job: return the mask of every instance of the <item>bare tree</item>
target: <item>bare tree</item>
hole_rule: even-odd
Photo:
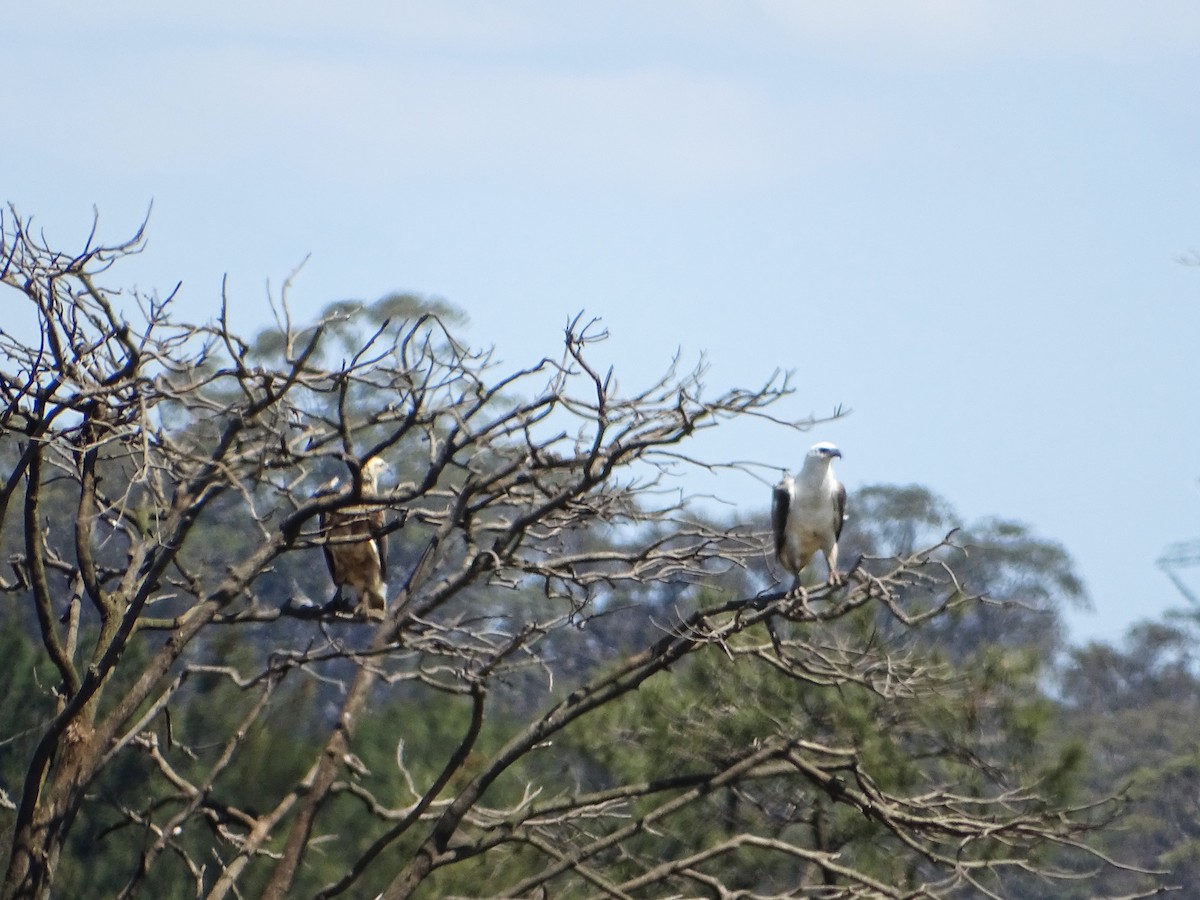
[[[114,292],[99,282],[112,265],[142,249],[142,232],[115,246],[91,238],[78,254],[60,254],[11,209],[4,220],[0,279],[38,318],[33,339],[0,332],[4,479],[0,515],[13,564],[4,621],[38,639],[56,683],[38,698],[47,714],[32,736],[22,783],[0,785],[11,801],[11,850],[0,898],[49,898],[78,818],[102,803],[117,827],[141,834],[119,897],[145,896],[165,869],[185,897],[490,896],[896,897],[1004,894],[1007,876],[1078,879],[1103,861],[1082,841],[1098,810],[1068,805],[1001,766],[969,732],[936,741],[915,710],[922,697],[966,698],[962,675],[863,625],[882,614],[908,628],[979,601],[947,567],[944,546],[860,566],[850,587],[796,592],[753,588],[767,542],[758,530],[717,528],[694,517],[678,476],[692,467],[722,468],[691,456],[689,439],[730,419],[761,416],[798,431],[814,423],[779,421],[771,410],[792,389],[786,377],[709,396],[699,367],[628,395],[591,360],[603,333],[595,322],[570,321],[560,353],[511,372],[460,343],[436,314],[387,320],[385,310],[340,305],[311,327],[292,322],[284,293],[270,340],[244,341],[220,318],[204,325],[176,321],[171,299]],[[384,506],[395,554],[384,620],[367,621],[301,596],[323,582],[321,513]],[[594,764],[624,711],[652,730],[657,711],[637,701],[704,669],[739,698],[691,704],[683,733],[699,743],[663,754],[652,777]],[[897,783],[856,736],[813,705],[853,694],[905,759],[909,780]],[[263,765],[264,741],[280,755],[294,742],[307,754],[297,775],[246,800],[240,770]],[[611,657],[594,637],[623,605],[642,617],[641,650]],[[452,707],[462,731],[419,765],[410,756],[417,732]],[[365,764],[367,723],[394,748],[387,772]],[[878,852],[832,836],[838,817],[867,827]],[[372,490],[363,464],[386,457],[399,477]],[[109,772],[137,761],[141,782],[96,789]],[[777,708],[756,690],[786,684],[798,703]],[[744,810],[704,829],[717,797]],[[315,491],[332,473],[343,478],[344,491]],[[377,703],[398,714],[383,725],[370,719]]]

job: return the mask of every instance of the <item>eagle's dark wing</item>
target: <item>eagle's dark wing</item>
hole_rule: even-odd
[[[345,582],[353,567],[365,565],[363,554],[366,545],[372,545],[379,558],[381,574],[386,574],[386,553],[387,545],[385,521],[385,514],[383,508],[373,509],[360,505],[327,512],[320,517],[320,524],[324,540],[322,547],[331,576],[339,586]]]
[[[793,491],[790,479],[782,481],[774,487],[773,493],[771,517],[775,552],[777,557],[784,545],[788,513],[793,495]]]
[[[328,541],[334,524],[335,515],[327,511],[320,514],[319,524],[322,540],[321,547],[331,578],[337,586],[341,586],[341,578],[333,549]]]
[[[331,579],[340,590],[342,583],[342,578],[334,550],[329,541],[331,534],[336,528],[341,517],[339,510],[327,510],[320,512],[318,519],[318,524],[321,537],[321,547]],[[333,477],[316,488],[313,494],[314,500],[327,500],[333,498],[338,492],[340,485],[340,478]]]
[[[834,525],[835,538],[840,538],[845,520],[845,510],[847,493],[844,485],[839,482],[836,487],[834,495],[834,514],[835,518]]]
[[[387,569],[388,536],[386,530],[385,513],[383,508],[378,508],[370,513],[368,525],[375,544],[379,560],[380,572],[381,577],[386,581]]]

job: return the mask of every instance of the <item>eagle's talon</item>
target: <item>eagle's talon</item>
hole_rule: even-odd
[[[320,610],[322,615],[334,616],[343,615],[354,611],[339,598],[328,602]]]

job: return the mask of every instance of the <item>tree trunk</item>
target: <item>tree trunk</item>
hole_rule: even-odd
[[[60,856],[85,789],[95,775],[97,761],[101,755],[91,728],[76,719],[44,755],[44,761],[38,761],[30,768],[29,779],[37,779],[40,784],[27,784],[18,817],[11,855],[0,894],[0,900],[49,900]],[[36,751],[42,755],[44,742]]]

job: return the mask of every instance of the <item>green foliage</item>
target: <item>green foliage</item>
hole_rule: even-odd
[[[1025,781],[1039,783],[1045,803],[1065,802],[1080,792],[1081,741],[1046,741],[1055,726],[1056,704],[1039,690],[1047,662],[1036,646],[978,640],[966,647],[946,644],[972,618],[998,611],[967,606],[950,625],[938,623],[904,636],[893,650],[906,665],[921,666],[935,678],[920,695],[890,694],[861,683],[792,678],[769,661],[756,637],[743,634],[726,646],[713,645],[677,665],[671,679],[653,682],[569,729],[556,744],[554,770],[540,768],[536,754],[507,774],[487,795],[497,809],[519,802],[526,785],[537,784],[548,798],[715,772],[749,748],[784,734],[845,751],[876,789],[890,795],[920,794],[930,784],[954,783],[964,795],[982,797]],[[917,886],[930,874],[892,846],[888,830],[795,770],[768,773],[736,788],[716,790],[672,816],[663,828],[637,833],[606,861],[612,878],[633,877],[652,860],[696,853],[733,835],[749,833],[833,853],[885,884]],[[374,839],[363,818],[367,795],[399,814],[435,780],[468,729],[469,703],[428,688],[402,684],[377,688],[374,706],[359,727],[353,749],[361,765],[332,799],[296,887],[310,893],[336,881]],[[261,628],[217,631],[197,647],[206,670],[192,673],[171,704],[171,737],[160,731],[158,748],[186,780],[202,778],[224,747],[215,736],[236,733],[259,693],[237,686],[228,673],[254,670],[272,648],[272,631]],[[326,723],[295,718],[295,710],[333,708],[330,685],[293,672],[275,688],[266,712],[244,733],[235,766],[224,770],[213,786],[208,828],[239,828],[219,813],[227,797],[252,813],[264,812],[302,776]],[[129,824],[130,812],[147,821],[179,809],[184,799],[157,779],[144,753],[134,750],[105,772],[97,790],[125,809],[85,813],[68,847],[61,883],[65,890],[93,889],[114,896],[133,874],[128,865],[154,833]],[[974,569],[984,591],[1031,583],[1038,566],[1050,565],[1054,583],[1070,593],[1069,562],[1020,528],[996,525],[978,530],[994,542],[980,551],[988,563]],[[880,614],[866,607],[834,623],[777,623],[779,638],[805,652],[836,657],[880,639]],[[539,870],[538,854],[518,844],[436,872],[428,886],[433,895],[474,894],[491,879],[518,880]],[[785,890],[797,877],[793,861],[753,846],[706,862],[699,869],[718,873],[728,887],[763,892]],[[499,698],[470,758],[444,791],[450,798],[535,708],[525,689]],[[907,540],[903,526],[888,520],[919,504],[920,520],[941,526],[946,505],[925,490],[872,488],[875,535]],[[191,896],[183,852],[152,870],[144,887],[157,897]],[[193,858],[203,858],[207,835],[183,833],[174,841]],[[581,670],[576,657],[563,669],[576,680],[602,670],[603,651]],[[598,637],[634,643],[646,628],[632,625]],[[267,876],[269,860],[252,863],[244,885],[251,890]],[[629,803],[629,816],[653,811],[661,800],[651,794]],[[1176,840],[1159,857],[1186,865],[1187,844]],[[206,527],[216,541],[237,543],[238,528],[218,527]],[[14,653],[31,671],[38,655],[26,639]],[[416,851],[414,834],[390,848],[400,855]],[[1155,631],[1160,656],[1181,644]],[[221,544],[201,540],[198,551],[222,558]],[[105,865],[77,865],[103,846]],[[1196,772],[1175,760],[1175,784]],[[378,874],[357,882],[359,890],[379,890]],[[575,896],[575,886],[559,881],[556,896]],[[540,603],[531,595],[523,619],[536,614]],[[1160,785],[1167,772],[1158,770],[1146,783]],[[1157,665],[1159,680],[1171,667],[1165,660]],[[818,883],[826,877],[814,868],[809,878]],[[1017,617],[1040,615],[1021,607]]]
[[[718,768],[740,752],[781,735],[800,737],[811,744],[840,749],[877,791],[894,796],[919,795],[934,785],[950,783],[962,794],[983,798],[1030,782],[1042,786],[1041,804],[1063,803],[1076,788],[1081,756],[1078,744],[1056,749],[1045,744],[1054,727],[1054,704],[1037,689],[1044,672],[1034,653],[986,646],[961,667],[926,657],[918,664],[929,667],[926,689],[919,694],[889,693],[863,683],[826,684],[787,676],[746,637],[723,647],[712,646],[683,663],[670,681],[645,686],[626,702],[607,709],[602,716],[569,731],[573,779],[580,789],[598,791],[633,782],[653,782]],[[884,884],[917,887],[929,873],[893,844],[890,831],[802,772],[791,768],[709,796],[682,811],[663,828],[622,845],[631,858],[685,857],[734,834],[758,834],[837,854]],[[785,890],[796,881],[795,863],[776,853],[730,853],[715,864],[725,885],[767,894]],[[865,611],[830,625],[795,625],[786,639],[811,652],[832,657],[874,632],[874,615]],[[649,798],[631,809],[632,816],[652,808]]]
[[[1100,836],[1102,844],[1116,856],[1147,869],[1167,871],[1166,883],[1187,887],[1200,883],[1200,746],[1195,724],[1200,718],[1200,660],[1195,653],[1200,635],[1194,614],[1139,624],[1129,631],[1122,646],[1094,643],[1073,650],[1062,671],[1062,693],[1066,716],[1064,728],[1087,748],[1083,777],[1091,793],[1119,788],[1126,794],[1127,813]],[[1131,890],[1144,884],[1144,879],[1116,872],[1106,874],[1106,887]]]
[[[443,300],[406,293],[393,293],[371,302],[356,300],[336,301],[327,305],[317,317],[317,323],[336,339],[334,344],[341,352],[352,355],[361,349],[365,334],[370,334],[389,324],[415,320],[424,316],[434,316],[448,325],[462,325],[468,320],[463,311]],[[276,362],[290,354],[312,337],[317,326],[292,330],[292,346],[288,346],[287,331],[278,327],[261,330],[252,341],[251,351],[254,359],[266,362]],[[327,350],[322,350],[317,359],[329,354]]]
[[[0,604],[0,656],[4,661],[4,687],[9,701],[0,704],[0,790],[0,838],[6,843],[11,842],[14,817],[12,804],[19,802],[25,762],[37,741],[45,724],[55,713],[56,700],[53,688],[55,681],[54,669],[35,642],[21,627],[10,606]]]
[[[924,486],[868,485],[853,494],[853,512],[842,539],[844,557],[851,560],[861,553],[869,557],[907,557],[920,548],[934,545],[950,532],[952,543],[935,554],[952,567],[965,592],[986,596],[988,603],[963,606],[924,630],[922,639],[937,643],[944,651],[964,660],[984,646],[1001,645],[1033,652],[1050,661],[1065,645],[1060,613],[1064,608],[1086,604],[1086,594],[1068,553],[1060,544],[1037,535],[1026,525],[994,517],[964,524],[947,501]],[[915,592],[906,601],[911,606],[936,602]]]

